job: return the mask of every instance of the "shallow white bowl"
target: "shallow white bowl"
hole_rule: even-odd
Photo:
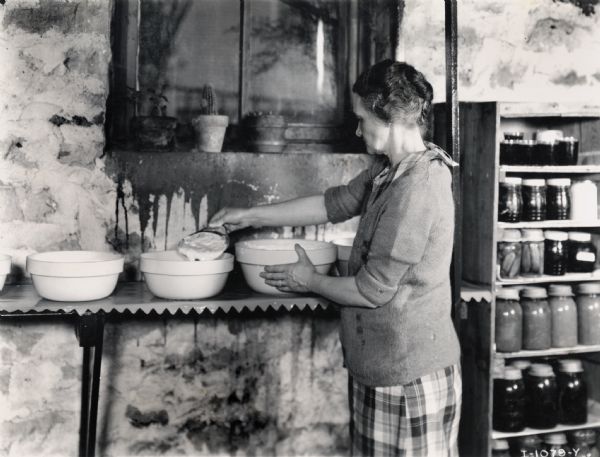
[[[351,254],[354,238],[342,238],[340,239],[336,239],[332,241],[337,248],[337,266],[340,276],[346,276],[348,273],[348,262]]]
[[[7,275],[10,274],[11,268],[11,264],[12,258],[8,255],[0,254],[0,291],[2,290],[6,279]]]
[[[26,262],[27,271],[31,275],[34,286],[39,295],[46,299],[58,301],[87,301],[100,299],[106,297],[112,293],[117,283],[119,275],[123,270],[124,260],[123,255],[97,251],[55,251],[51,252],[33,254],[28,256]]]
[[[264,271],[264,266],[273,265],[294,263],[298,261],[298,257],[294,248],[295,244],[300,244],[306,251],[309,258],[319,273],[327,274],[331,266],[335,262],[337,255],[337,248],[332,244],[327,242],[299,239],[262,239],[244,241],[236,243],[236,258],[241,265],[245,279],[249,286],[257,292],[272,295],[287,295],[276,288],[265,284],[264,279],[258,275]]]
[[[217,259],[205,261],[190,261],[175,251],[160,251],[141,254],[140,269],[144,274],[146,284],[153,295],[161,298],[186,300],[207,298],[216,295],[221,292],[226,282],[229,272],[233,270],[234,256],[227,252]]]

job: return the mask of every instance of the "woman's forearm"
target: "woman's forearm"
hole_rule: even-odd
[[[324,275],[318,273],[314,273],[311,278],[308,285],[309,289],[313,292],[335,302],[341,305],[374,308],[376,307],[359,292],[354,276],[348,277],[336,277]]]
[[[253,226],[298,226],[323,224],[328,222],[327,213],[323,194],[314,196],[297,198],[286,202],[254,207],[249,209],[249,215]]]

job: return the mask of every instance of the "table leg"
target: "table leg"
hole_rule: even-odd
[[[79,317],[77,328],[77,334],[80,345],[83,349],[82,387],[79,453],[80,457],[94,457],[95,453],[99,390],[103,342],[104,320],[104,313],[100,312],[96,314],[87,313]],[[91,356],[93,347],[93,362]]]

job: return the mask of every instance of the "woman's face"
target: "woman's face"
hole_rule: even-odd
[[[362,138],[365,143],[368,154],[385,154],[387,149],[390,133],[390,125],[376,117],[376,116],[366,109],[362,100],[359,96],[354,95],[353,102],[354,112],[358,120],[358,124],[355,134]]]

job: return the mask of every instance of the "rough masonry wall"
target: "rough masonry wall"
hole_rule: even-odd
[[[502,100],[507,101],[577,101],[600,102],[600,61],[597,57],[600,53],[600,7],[598,0],[463,0],[458,3],[458,32],[459,96],[461,100],[474,101]],[[397,58],[411,63],[424,72],[433,84],[437,101],[445,101],[444,7],[436,0],[406,0]]]

